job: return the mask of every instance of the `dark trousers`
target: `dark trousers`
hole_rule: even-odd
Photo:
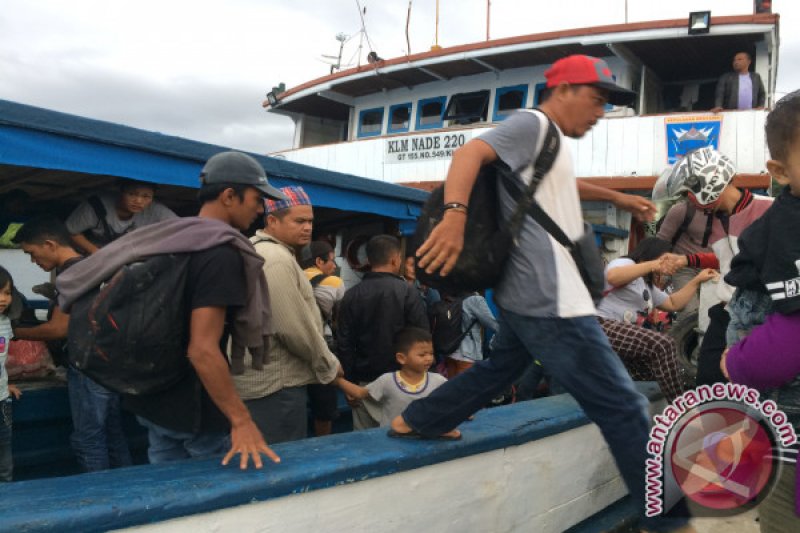
[[[709,308],[708,314],[710,319],[709,325],[703,337],[698,358],[698,367],[696,379],[696,385],[710,385],[717,382],[727,382],[720,368],[721,356],[726,347],[726,332],[730,318],[725,308],[726,303],[721,303]]]
[[[298,387],[287,387],[265,397],[244,401],[252,417],[268,444],[274,444],[291,441],[305,439],[307,435],[308,420],[307,415],[307,389],[305,385]]]

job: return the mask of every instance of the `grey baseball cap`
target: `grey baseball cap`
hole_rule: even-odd
[[[285,200],[286,196],[278,189],[269,184],[265,171],[259,162],[252,157],[244,153],[235,151],[229,151],[216,154],[207,160],[200,174],[201,185],[216,184],[241,184],[250,185],[262,192],[267,197],[278,200]]]

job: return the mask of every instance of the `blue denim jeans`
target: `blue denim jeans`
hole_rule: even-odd
[[[68,390],[73,426],[71,437],[71,445],[81,467],[88,472],[131,465],[132,461],[127,442],[122,429],[121,419],[120,396],[96,383],[88,377],[73,368],[68,368]]]
[[[426,436],[433,437],[453,429],[512,383],[528,366],[534,357],[541,362],[551,376],[575,398],[590,420],[597,424],[609,446],[618,468],[642,515],[641,526],[656,531],[666,531],[687,524],[687,517],[644,519],[644,491],[646,448],[649,430],[646,398],[635,387],[623,364],[614,352],[595,317],[561,318],[540,318],[526,317],[506,311],[501,313],[499,330],[490,358],[479,362],[433,392],[429,397],[412,402],[402,415],[409,426]],[[575,457],[575,468],[580,468],[581,459]]]
[[[10,397],[4,400],[0,400],[0,482],[7,482],[12,481],[13,469],[12,442],[12,400]]]
[[[148,430],[148,461],[153,464],[176,461],[191,458],[205,458],[226,453],[230,446],[229,433],[205,433],[197,434],[175,431],[156,424],[146,419],[137,416],[137,420]]]

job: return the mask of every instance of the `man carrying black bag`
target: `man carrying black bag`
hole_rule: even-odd
[[[459,437],[458,424],[498,395],[518,377],[535,357],[576,400],[605,436],[619,469],[643,516],[644,512],[645,459],[649,428],[645,397],[636,390],[627,371],[610,346],[595,316],[595,307],[572,253],[555,237],[529,215],[524,218],[495,293],[495,301],[501,309],[498,332],[490,358],[475,365],[422,400],[414,401],[392,424],[392,436]],[[524,190],[533,177],[535,164],[551,120],[558,128],[560,148],[551,168],[544,174],[535,193],[535,201],[571,242],[579,241],[585,231],[570,148],[564,137],[581,138],[604,114],[605,104],[630,105],[635,93],[616,85],[605,61],[592,57],[575,55],[558,60],[545,73],[548,87],[539,111],[524,111],[516,113],[482,136],[467,143],[454,154],[445,185],[445,216],[417,251],[420,266],[430,272],[440,271],[445,276],[453,269],[464,245],[464,229],[470,194],[481,167],[500,159],[525,182],[516,189]],[[659,531],[681,528],[687,524],[687,518],[643,519],[641,526]],[[518,202],[501,186],[498,197],[504,220],[508,220]],[[626,198],[615,203],[646,216],[651,215],[649,201]],[[582,190],[584,198],[618,199],[596,190]]]

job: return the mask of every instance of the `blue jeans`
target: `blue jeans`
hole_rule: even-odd
[[[156,424],[144,418],[137,416],[137,420],[148,430],[148,461],[153,464],[176,461],[191,458],[205,458],[226,453],[230,445],[229,433],[206,433],[194,434],[172,430]]]
[[[12,481],[13,467],[12,444],[12,400],[10,397],[4,400],[0,400],[0,482],[7,482]]]
[[[132,461],[127,442],[122,429],[121,420],[120,396],[96,383],[88,377],[73,368],[68,368],[68,390],[73,426],[73,432],[70,439],[73,450],[80,465],[87,472],[103,470],[130,465]]]
[[[402,415],[408,425],[425,436],[434,437],[453,429],[511,384],[528,366],[534,357],[540,361],[550,375],[574,397],[591,421],[597,424],[609,446],[618,468],[642,515],[642,527],[658,531],[673,529],[687,524],[688,518],[644,519],[644,491],[646,448],[649,431],[646,398],[636,390],[622,362],[613,351],[596,318],[590,316],[566,319],[525,317],[506,311],[501,314],[499,330],[490,358],[476,363],[468,370],[434,391],[429,397],[412,402]],[[580,459],[576,457],[575,468],[580,468]]]

